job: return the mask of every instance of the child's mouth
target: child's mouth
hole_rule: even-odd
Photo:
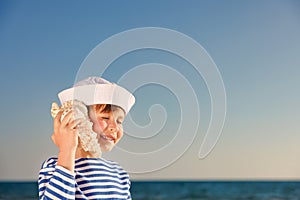
[[[100,135],[100,139],[101,137],[102,139],[107,141],[110,142],[114,142],[115,140],[115,139],[109,136],[104,135]]]

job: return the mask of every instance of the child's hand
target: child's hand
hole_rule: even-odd
[[[64,117],[62,121],[61,122],[61,118],[62,112],[60,111],[57,115],[54,120],[54,132],[52,136],[52,139],[54,143],[58,146],[60,152],[70,153],[71,152],[75,152],[78,145],[78,138],[77,131],[76,129],[77,125],[81,123],[81,119],[74,119],[74,113],[75,112],[71,111]]]

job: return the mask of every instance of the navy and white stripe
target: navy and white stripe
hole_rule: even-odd
[[[57,157],[52,157],[45,161],[42,166],[39,175],[39,199],[111,199],[131,199],[130,190],[130,183],[128,175],[117,163],[100,158],[84,158],[76,159],[74,173],[60,166],[56,165],[57,161]]]

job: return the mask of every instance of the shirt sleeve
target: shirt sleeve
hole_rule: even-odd
[[[38,182],[39,190],[39,200],[58,199],[64,200],[69,199],[75,199],[75,190],[76,192],[75,185],[75,176],[72,172],[61,166],[56,165],[56,159],[51,158],[46,161],[43,164],[39,173],[39,178]]]
[[[128,192],[127,200],[132,200],[130,189],[131,187],[131,182],[128,178],[128,183],[129,187]]]

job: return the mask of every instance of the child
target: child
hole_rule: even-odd
[[[52,136],[54,143],[58,146],[59,150],[58,156],[50,158],[43,163],[39,175],[39,199],[131,199],[129,176],[117,163],[100,158],[87,151],[84,151],[80,144],[80,140],[76,131],[76,127],[83,121],[74,118],[74,111],[71,111],[61,120],[62,111],[58,113],[54,120],[54,132]],[[129,112],[135,101],[134,96],[123,88],[98,77],[90,77],[78,83],[73,87],[63,91],[58,95],[62,104],[65,102],[75,99],[82,102],[88,106],[88,114],[93,125],[92,129],[97,135],[97,139],[102,152],[109,152],[119,141],[123,135],[122,123],[126,114]]]

